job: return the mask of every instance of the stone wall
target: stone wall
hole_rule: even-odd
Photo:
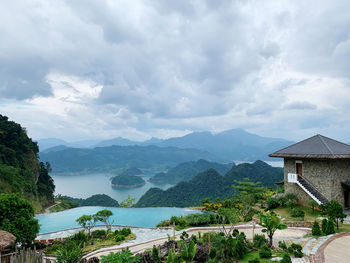
[[[329,200],[336,200],[343,204],[344,204],[344,192],[340,182],[350,181],[350,160],[343,160],[339,159],[335,160],[327,159],[329,160],[305,159],[299,160],[302,161],[303,177],[317,190],[326,198]],[[296,173],[295,164],[296,159],[284,159],[284,170],[285,192],[288,193],[294,193],[299,197],[299,202],[303,205],[307,205],[307,202],[312,199],[296,184],[292,183],[288,183],[288,173]]]

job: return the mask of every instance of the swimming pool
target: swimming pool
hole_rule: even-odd
[[[37,215],[36,217],[39,221],[40,227],[40,233],[45,233],[52,232],[79,227],[75,220],[84,214],[91,215],[102,209],[110,209],[113,213],[112,219],[114,225],[124,225],[140,227],[154,227],[161,221],[168,219],[172,216],[183,216],[195,213],[202,213],[201,211],[184,208],[154,207],[156,208],[121,208],[99,207],[93,206],[95,207],[80,207],[55,213]]]

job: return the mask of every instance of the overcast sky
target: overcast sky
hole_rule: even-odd
[[[299,140],[318,133],[348,142],[350,138],[350,1],[308,1],[302,0],[276,1],[150,0],[137,1],[103,0],[12,0],[0,2],[0,113],[23,125],[34,139],[54,137],[70,141],[84,139],[122,137],[139,140],[154,136],[164,138],[183,135],[192,131],[208,130],[214,132],[235,128],[242,128],[259,135]]]

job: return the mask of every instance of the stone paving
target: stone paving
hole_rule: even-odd
[[[324,258],[326,263],[330,263],[334,262],[341,263],[349,263],[350,261],[350,251],[349,247],[350,243],[350,235],[346,236],[340,237],[332,241],[325,247],[324,252]]]

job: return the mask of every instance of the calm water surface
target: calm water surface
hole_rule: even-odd
[[[113,213],[114,224],[119,225],[125,225],[143,227],[154,227],[161,221],[168,219],[172,216],[183,216],[194,213],[201,213],[200,211],[183,208],[168,208],[164,207],[150,208],[117,208],[95,207],[80,207],[55,213],[38,215],[35,217],[39,220],[40,228],[40,233],[46,233],[73,228],[80,226],[74,221],[84,214],[94,214],[98,211],[104,209],[110,209]]]
[[[77,198],[87,198],[95,194],[104,194],[108,195],[116,200],[120,202],[126,199],[129,195],[137,200],[149,189],[152,187],[157,187],[165,190],[173,185],[168,184],[155,184],[148,182],[149,177],[142,177],[147,183],[141,187],[126,189],[118,189],[112,187],[110,179],[113,176],[109,174],[97,174],[75,175],[59,175],[51,174],[52,177],[56,186],[55,194],[65,195]]]

